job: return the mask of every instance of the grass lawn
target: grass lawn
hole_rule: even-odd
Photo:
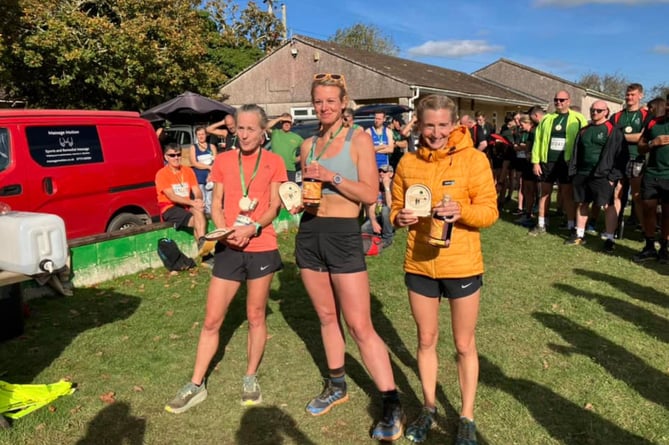
[[[265,403],[252,409],[239,406],[241,379],[245,369],[246,329],[243,292],[231,307],[221,333],[221,349],[209,379],[209,399],[191,411],[177,416],[163,411],[163,406],[190,377],[204,306],[209,270],[204,268],[172,276],[160,268],[75,291],[75,297],[30,301],[31,314],[23,337],[0,344],[0,379],[14,383],[50,383],[66,377],[79,385],[77,392],[15,422],[11,430],[0,431],[1,445],[79,444],[176,444],[334,444],[341,445],[369,443],[368,431],[379,410],[377,395],[353,342],[349,341],[347,367],[351,400],[322,418],[312,418],[303,411],[307,401],[321,390],[324,361],[318,322],[294,265],[294,232],[279,235],[285,267],[274,279],[267,314],[269,338],[259,377]],[[598,253],[602,241],[591,236],[585,246],[563,246],[564,235],[555,231],[537,239],[526,236],[526,229],[502,220],[483,233],[486,272],[477,337],[481,362],[477,415],[481,444],[604,444],[608,445],[669,444],[669,265],[633,264],[628,258],[640,248],[639,233],[619,242],[614,257]],[[374,325],[390,347],[397,384],[410,421],[418,413],[422,400],[415,359],[415,329],[407,301],[402,269],[405,232],[400,231],[393,246],[369,262]],[[442,306],[438,400],[440,416],[427,444],[451,444],[460,405],[448,307]]]

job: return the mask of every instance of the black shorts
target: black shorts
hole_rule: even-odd
[[[342,273],[354,273],[366,270],[366,266],[359,223],[357,218],[346,218],[318,217],[306,212],[302,216],[295,243],[295,250],[296,262],[299,268],[335,274]]]
[[[214,257],[214,265],[212,273],[214,277],[233,281],[242,282],[248,279],[256,279],[273,273],[283,268],[283,264],[278,250],[259,252],[246,252],[238,250],[225,246],[221,243],[218,243],[219,247]]]
[[[572,178],[574,203],[594,203],[594,205],[599,207],[613,204],[613,194],[615,185],[611,185],[607,178],[594,178],[587,175],[577,174]]]
[[[628,161],[625,171],[625,176],[628,178],[636,178],[642,176],[643,168],[645,164],[645,159],[641,158],[637,160],[632,159]]]
[[[516,153],[516,156],[512,159],[511,164],[511,169],[520,172],[524,172],[529,161],[525,158],[518,158]]]
[[[437,298],[445,297],[451,299],[455,299],[470,296],[481,288],[483,284],[482,275],[463,278],[452,278],[434,279],[421,275],[410,273],[405,273],[405,283],[408,289],[426,297]]]
[[[163,221],[175,224],[174,225],[175,229],[179,229],[187,227],[190,221],[193,216],[191,212],[183,207],[176,205],[172,206],[162,214]]]
[[[562,159],[554,162],[540,163],[542,174],[537,178],[538,182],[553,183],[557,181],[561,184],[570,184],[570,179],[568,173],[568,164]]]
[[[536,182],[537,178],[537,177],[534,173],[533,169],[533,165],[530,161],[529,159],[525,159],[525,165],[523,169],[522,170],[522,177],[524,181],[532,181]]]
[[[669,204],[669,179],[666,179],[649,176],[647,174],[643,176],[641,184],[641,196],[642,200],[659,200],[664,204]]]

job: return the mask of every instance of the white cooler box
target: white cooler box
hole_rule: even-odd
[[[61,268],[66,265],[68,253],[64,220],[58,216],[51,214],[11,211],[0,215],[0,270],[30,275],[53,271]]]

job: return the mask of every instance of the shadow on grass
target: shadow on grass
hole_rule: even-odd
[[[76,442],[76,445],[143,445],[146,426],[146,420],[142,418],[132,416],[130,413],[130,407],[127,403],[121,402],[117,402],[102,409],[88,425],[87,431],[85,437]]]
[[[240,422],[239,428],[236,433],[236,443],[239,445],[284,445],[285,439],[290,439],[291,443],[295,443],[303,445],[316,445],[316,443],[308,438],[298,427],[294,419],[288,414],[276,407],[252,407],[245,410],[244,414]]]
[[[606,309],[610,313],[624,320],[637,326],[647,334],[652,337],[656,337],[665,343],[669,343],[669,321],[665,318],[659,316],[648,310],[622,300],[597,293],[582,290],[569,285],[561,284],[554,284],[556,288],[575,297],[581,297],[595,301]]]
[[[44,298],[31,300],[29,304],[31,315],[26,321],[24,335],[17,338],[0,344],[0,374],[4,380],[14,383],[31,383],[36,376],[53,362],[72,342],[77,336],[88,330],[129,318],[139,306],[142,299],[120,293],[113,289],[84,288],[76,290],[74,296],[61,298]]]
[[[622,347],[599,335],[593,331],[583,327],[562,316],[543,313],[534,313],[533,317],[561,336],[564,340],[573,346],[565,347],[557,345],[548,345],[555,351],[564,354],[581,354],[589,358],[602,367],[614,377],[624,382],[643,397],[666,408],[669,407],[669,377],[664,373],[644,363],[642,359],[629,352]]]
[[[571,445],[598,444],[618,444],[653,445],[647,440],[625,430],[595,413],[584,409],[544,386],[532,381],[520,378],[507,377],[502,370],[484,356],[480,356],[480,381],[487,386],[499,389],[511,395],[529,411],[533,417],[548,433],[555,440],[562,444]],[[546,314],[536,314],[537,318],[541,321]]]
[[[403,340],[384,311],[382,302],[372,294],[371,299],[371,309],[373,322],[377,331],[392,352],[404,365],[410,369],[419,377],[417,359],[410,353]],[[423,406],[422,389],[414,391],[407,378],[401,370],[393,364],[393,370],[397,386],[403,397],[403,405],[410,423],[419,413]],[[437,383],[436,392],[436,399],[444,410],[443,415],[438,416],[437,421],[443,430],[449,430],[444,419],[459,419],[459,413],[451,403],[445,393],[441,384]],[[408,299],[406,297],[406,309],[410,311]],[[449,311],[449,307],[441,308],[441,310]],[[430,437],[440,435],[431,433]],[[449,376],[449,378],[457,378],[457,376]],[[417,338],[413,338],[416,343]]]
[[[615,287],[632,298],[645,301],[665,308],[669,308],[669,296],[665,293],[657,291],[654,287],[640,285],[636,283],[620,277],[589,270],[581,269],[573,269],[574,273],[602,282]]]

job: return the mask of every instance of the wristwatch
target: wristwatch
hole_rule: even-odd
[[[256,222],[254,222],[255,228],[255,236],[257,237],[261,235],[262,231],[262,226],[260,223]]]
[[[339,186],[343,181],[343,177],[338,173],[337,173],[333,176],[332,180],[332,184],[336,186]]]

